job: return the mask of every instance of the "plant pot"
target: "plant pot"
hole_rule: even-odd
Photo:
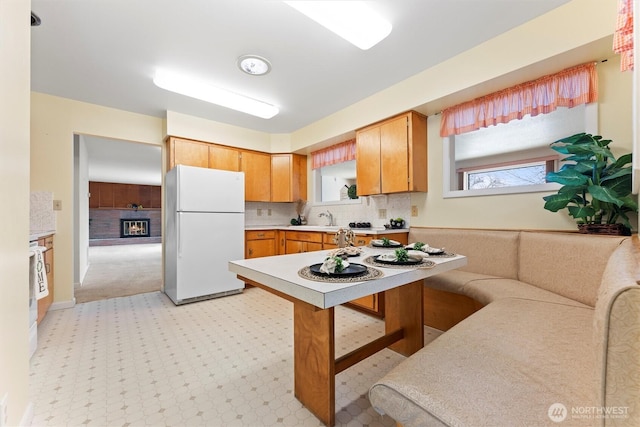
[[[618,223],[616,224],[578,224],[579,233],[588,234],[610,235],[625,236],[631,236],[631,230],[622,224]]]

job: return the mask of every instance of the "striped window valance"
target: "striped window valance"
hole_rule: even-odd
[[[614,33],[613,47],[613,51],[620,54],[620,65],[621,71],[633,70],[634,66],[634,57],[633,52],[634,48],[633,19],[633,0],[618,0],[618,12],[616,25],[616,29]]]
[[[356,159],[356,139],[352,139],[311,153],[312,159],[312,169],[317,169],[323,167]]]
[[[571,107],[596,101],[598,96],[597,72],[595,63],[589,63],[566,69],[560,72],[521,84],[445,109],[442,113],[440,132],[442,137],[468,132],[500,123],[506,123],[515,119],[520,119],[528,114],[532,116],[551,112],[560,107]]]

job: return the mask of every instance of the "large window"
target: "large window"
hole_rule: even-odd
[[[548,114],[540,114],[534,117],[527,115],[522,119],[444,138],[444,197],[458,197],[543,191],[552,191],[558,184],[544,182],[546,173],[558,167],[558,153],[548,147],[551,143],[561,138],[581,132],[596,133],[597,113],[597,104],[593,103],[569,108],[562,107]]]
[[[520,186],[546,184],[545,178],[547,173],[555,170],[555,161],[551,159],[549,160],[528,161],[518,162],[513,164],[489,167],[483,167],[473,168],[469,170],[459,171],[463,176],[459,179],[461,190],[472,190],[494,188],[516,187]]]

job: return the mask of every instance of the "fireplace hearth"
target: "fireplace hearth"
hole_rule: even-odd
[[[150,237],[150,218],[145,218],[143,219],[120,219],[120,238],[139,237]]]

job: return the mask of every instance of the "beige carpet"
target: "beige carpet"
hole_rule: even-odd
[[[76,303],[80,303],[157,291],[161,290],[162,284],[162,249],[160,243],[125,245],[113,246],[95,246],[89,247],[89,267],[81,287],[75,287]]]

